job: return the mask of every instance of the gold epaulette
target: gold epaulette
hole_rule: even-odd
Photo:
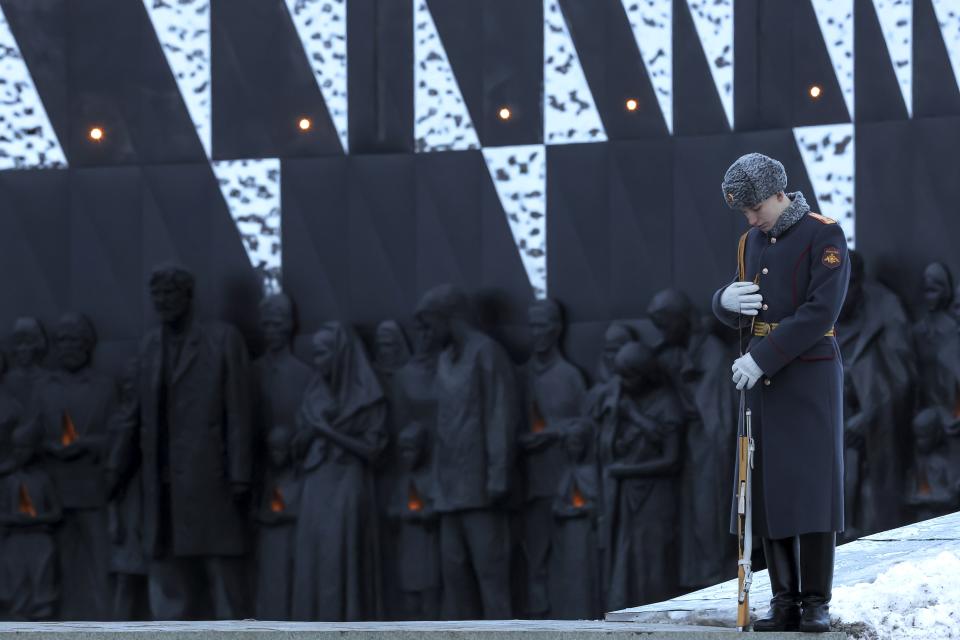
[[[820,222],[824,224],[836,224],[836,220],[813,212],[809,212],[809,215]]]

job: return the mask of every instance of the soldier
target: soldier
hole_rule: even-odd
[[[746,353],[733,363],[733,379],[739,389],[747,389],[747,406],[753,410],[753,432],[756,444],[753,497],[755,532],[762,538],[773,594],[769,615],[754,622],[756,631],[828,631],[836,532],[843,531],[843,372],[834,327],[846,294],[850,271],[845,235],[835,221],[811,212],[801,192],[785,193],[787,179],[782,163],[755,152],[739,158],[728,170],[721,185],[729,208],[741,211],[751,227],[740,239],[737,278],[714,293],[712,310],[727,326],[750,332]]]

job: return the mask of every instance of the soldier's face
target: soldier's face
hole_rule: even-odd
[[[785,193],[781,192],[764,200],[754,207],[741,209],[749,225],[764,232],[770,231],[773,227],[782,212],[789,203],[784,201],[787,200]]]

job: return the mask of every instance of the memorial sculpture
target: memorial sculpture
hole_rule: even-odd
[[[403,597],[404,617],[410,620],[437,620],[440,615],[440,598],[441,590],[438,517],[434,507],[434,488],[430,449],[429,432],[418,423],[412,423],[401,431],[397,439],[397,451],[399,458],[399,474],[394,485],[388,510],[389,516],[397,522],[395,539],[398,585]]]
[[[109,542],[107,532],[107,498],[104,471],[108,442],[108,428],[117,408],[116,381],[92,367],[92,358],[96,343],[94,327],[88,318],[78,313],[67,313],[58,320],[53,333],[53,344],[57,367],[35,381],[31,417],[43,431],[44,467],[51,476],[63,509],[61,525],[57,528],[60,592],[59,617],[73,620],[107,620],[112,614],[109,581]]]
[[[836,325],[837,341],[841,351],[845,377],[849,379],[860,410],[851,416],[844,431],[862,439],[861,481],[856,493],[861,504],[862,521],[845,522],[848,532],[862,535],[899,526],[901,519],[902,491],[904,479],[904,463],[900,451],[907,450],[903,425],[909,422],[909,402],[916,371],[905,314],[896,296],[882,285],[866,277],[863,259],[856,251],[850,251],[851,274],[847,294]]]
[[[604,581],[606,607],[610,610],[628,607],[637,602],[651,602],[668,596],[674,589],[673,581],[676,571],[676,546],[673,542],[677,523],[677,485],[681,463],[684,413],[679,399],[652,350],[641,342],[632,342],[623,346],[615,358],[616,376],[595,405],[589,407],[589,415],[598,426],[598,454],[603,477],[603,507],[605,523],[601,544],[606,551]]]
[[[435,382],[437,405],[435,468],[435,508],[440,515],[441,537],[441,567],[444,594],[443,613],[446,619],[506,619],[511,617],[510,564],[510,524],[502,503],[508,496],[514,465],[518,404],[513,366],[503,348],[471,326],[465,293],[450,285],[441,285],[427,292],[418,305],[416,315],[423,331],[431,332],[443,349],[439,357]]]
[[[268,432],[266,442],[269,458],[269,465],[263,477],[255,517],[257,528],[256,618],[263,620],[290,620],[292,613],[292,598],[297,516],[300,508],[300,482],[292,456],[292,442],[295,431],[293,425],[279,424]]]
[[[141,473],[139,469],[127,477],[123,485],[117,487],[107,505],[107,523],[109,538],[109,567],[113,582],[112,613],[114,620],[141,620],[149,617],[149,606],[147,598],[147,560],[144,553],[142,531],[143,505]],[[124,365],[118,379],[118,403],[107,429],[108,447],[112,448],[124,436],[125,420],[136,410],[138,399],[140,362],[135,358],[131,358]]]
[[[388,437],[387,443],[376,468],[376,489],[380,515],[381,561],[383,580],[384,613],[388,619],[406,618],[406,609],[397,571],[398,565],[403,559],[398,556],[397,546],[394,542],[399,534],[396,519],[387,516],[399,473],[399,454],[396,448],[398,436],[403,425],[398,419],[401,401],[397,373],[410,361],[411,353],[404,331],[395,320],[385,320],[378,324],[374,335],[373,364],[385,396],[387,407],[385,426]]]
[[[386,406],[381,387],[359,339],[350,329],[338,322],[327,322],[315,333],[312,340],[314,371],[297,416],[297,431],[293,441],[294,453],[299,458],[302,483],[299,514],[296,533],[292,616],[298,620],[351,621],[378,619],[381,615],[380,570],[378,520],[372,466],[385,447],[387,437],[384,425]]]
[[[523,548],[527,582],[526,597],[526,615],[533,618],[567,614],[569,610],[552,607],[550,600],[550,552],[555,523],[553,508],[558,483],[565,458],[562,440],[565,429],[579,418],[586,391],[583,374],[565,358],[560,348],[560,340],[563,330],[562,310],[554,300],[538,300],[529,306],[528,315],[533,353],[521,371],[526,422],[518,437],[520,464],[523,471]]]
[[[17,620],[47,620],[56,616],[59,593],[56,577],[57,549],[54,530],[61,520],[61,508],[54,483],[38,463],[44,435],[35,422],[26,422],[19,426],[12,435],[12,464],[0,477],[0,563],[8,589],[0,590],[0,598],[6,599],[6,607]]]
[[[736,412],[734,391],[729,382],[729,355],[726,347],[719,338],[702,328],[694,306],[684,293],[674,288],[658,292],[651,300],[647,310],[650,318],[662,335],[662,345],[657,356],[681,399],[685,416],[682,484],[679,489],[681,502],[678,525],[684,533],[679,539],[679,584],[690,589],[716,584],[728,575],[735,564],[735,546],[729,541],[729,479],[733,477],[736,439]]]
[[[918,377],[916,386],[918,407],[937,407],[952,421],[960,418],[960,326],[951,312],[954,290],[952,274],[943,263],[933,262],[924,269],[923,280],[925,313],[912,327],[913,350],[916,355]]]
[[[552,512],[555,519],[549,563],[551,578],[549,584],[550,602],[554,617],[570,619],[595,619],[602,616],[599,545],[597,534],[597,518],[601,498],[595,447],[595,438],[592,422],[581,419],[565,423],[562,439],[564,454],[552,505]]]
[[[43,326],[36,317],[19,317],[14,323],[12,333],[12,356],[9,370],[6,375],[5,382],[8,386],[10,392],[25,410],[32,397],[34,387],[45,373],[43,364],[48,348],[48,340]]]
[[[146,333],[139,348],[140,373],[137,402],[127,413],[109,461],[111,487],[115,493],[123,479],[138,469],[142,472],[144,550],[147,555],[151,615],[160,621],[214,616],[220,619],[244,618],[249,601],[244,557],[249,549],[247,519],[251,486],[252,412],[250,393],[250,370],[246,347],[236,328],[218,322],[202,322],[194,317],[194,275],[183,267],[165,264],[153,270],[149,282],[151,300],[162,324]],[[212,612],[202,607],[208,602]]]
[[[914,438],[914,451],[913,462],[910,467],[905,493],[906,498],[905,503],[910,508],[913,521],[922,521],[952,512],[958,508],[958,487],[955,477],[957,472],[953,468],[943,441],[943,414],[931,406],[917,413],[912,422],[912,430]]]

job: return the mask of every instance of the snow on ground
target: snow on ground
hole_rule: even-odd
[[[874,581],[834,587],[831,608],[834,629],[843,629],[851,640],[867,640],[960,639],[960,557],[952,551],[943,551],[935,557],[898,563],[879,574]]]

